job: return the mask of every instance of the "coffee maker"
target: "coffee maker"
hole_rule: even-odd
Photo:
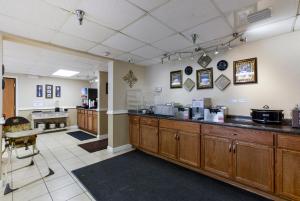
[[[197,100],[193,100],[192,103],[192,119],[195,120],[200,120],[204,119],[204,109],[212,108],[211,107],[211,99],[209,98],[202,98],[204,99]]]

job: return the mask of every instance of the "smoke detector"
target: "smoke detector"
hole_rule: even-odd
[[[79,22],[79,25],[82,25],[83,18],[85,14],[86,13],[82,10],[79,10],[79,9],[75,11],[77,18]]]

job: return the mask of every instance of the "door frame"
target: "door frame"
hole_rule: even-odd
[[[19,98],[18,89],[18,77],[16,76],[8,75],[4,75],[3,78],[4,80],[4,78],[13,79],[15,80],[15,104],[14,102],[15,106],[15,116],[18,116],[19,114],[18,107],[19,109],[18,104],[18,98],[19,100],[18,96]],[[3,108],[3,105],[2,106]]]

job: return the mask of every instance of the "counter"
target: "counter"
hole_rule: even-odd
[[[224,123],[220,123],[201,120],[184,119],[180,119],[172,116],[161,115],[149,114],[144,114],[134,111],[129,111],[128,115],[136,115],[140,116],[151,117],[161,119],[167,119],[174,120],[191,122],[195,122],[205,124],[220,125],[232,127],[245,128],[260,130],[284,133],[296,135],[300,135],[300,129],[294,128],[291,127],[289,123],[285,122],[285,123],[279,125],[261,124],[253,122],[251,119],[243,117],[243,118],[230,117],[226,119]]]

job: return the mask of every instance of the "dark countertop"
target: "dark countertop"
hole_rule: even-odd
[[[171,116],[164,115],[146,114],[139,113],[135,111],[129,111],[128,114],[131,115],[137,115],[141,116],[150,117],[161,119],[177,120],[181,121],[194,122],[206,124],[218,125],[225,126],[243,128],[254,129],[259,130],[263,130],[267,131],[284,133],[294,135],[299,135],[300,137],[300,127],[299,129],[295,128],[292,128],[289,123],[285,122],[279,125],[261,124],[254,122],[248,117],[240,117],[238,118],[233,116],[226,119],[224,123],[213,122],[209,121],[199,120],[185,119],[181,119]]]

